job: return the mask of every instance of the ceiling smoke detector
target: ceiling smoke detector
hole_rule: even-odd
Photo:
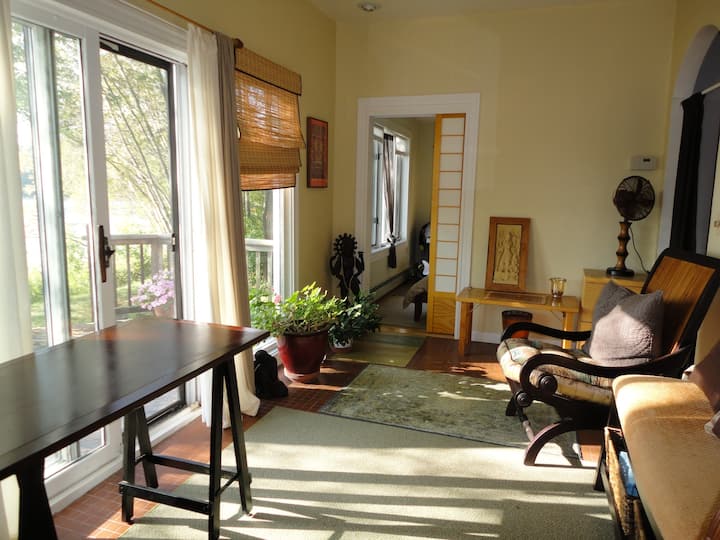
[[[358,4],[357,3],[358,9],[359,8],[364,11],[370,13],[375,11],[381,7],[379,5],[372,2],[362,2]]]

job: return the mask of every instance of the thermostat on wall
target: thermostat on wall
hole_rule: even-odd
[[[630,170],[655,170],[657,167],[657,160],[656,156],[642,155],[631,156],[631,163]]]

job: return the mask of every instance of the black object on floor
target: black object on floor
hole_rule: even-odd
[[[255,385],[255,392],[257,396],[262,399],[284,397],[288,397],[288,390],[284,383],[278,379],[278,366],[276,358],[272,356],[264,350],[260,350],[255,353],[254,367]]]

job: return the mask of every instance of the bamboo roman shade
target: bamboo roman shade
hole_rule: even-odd
[[[236,64],[235,81],[238,125],[240,133],[239,146],[241,190],[258,190],[293,187],[300,168],[300,149],[305,146],[300,126],[298,98],[302,90],[301,76],[245,48],[236,49]]]

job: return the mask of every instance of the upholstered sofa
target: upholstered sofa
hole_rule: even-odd
[[[720,439],[704,428],[714,413],[706,393],[692,381],[645,375],[624,375],[613,381],[613,391],[618,418],[641,503],[652,531],[658,538],[683,540],[711,538],[720,538]],[[642,538],[644,533],[633,535]]]

